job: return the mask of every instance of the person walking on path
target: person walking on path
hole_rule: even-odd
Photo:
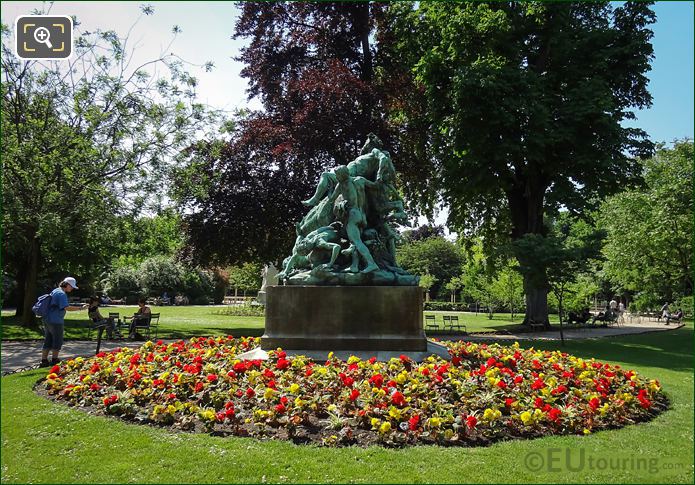
[[[57,288],[50,293],[51,300],[48,312],[44,318],[45,337],[42,349],[42,354],[40,367],[47,367],[59,363],[58,355],[63,344],[64,330],[64,317],[66,311],[78,311],[83,309],[83,306],[78,306],[70,305],[67,294],[78,288],[75,278],[71,277],[66,277]],[[49,363],[48,357],[49,349],[52,353],[52,359]]]

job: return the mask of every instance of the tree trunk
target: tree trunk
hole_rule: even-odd
[[[526,313],[522,325],[528,325],[531,323],[543,323],[546,328],[550,327],[548,316],[548,310],[547,299],[548,289],[541,287],[535,281],[535,279],[528,275],[524,275],[524,286],[526,306]]]
[[[38,237],[33,237],[31,241],[27,263],[27,268],[24,285],[24,290],[22,310],[22,319],[21,317],[22,326],[29,327],[35,325],[35,316],[32,311],[32,307],[37,299],[37,285],[40,254],[40,243]]]
[[[518,240],[529,234],[536,234],[545,236],[546,230],[544,226],[544,196],[547,188],[547,184],[538,164],[528,162],[523,177],[519,177],[516,184],[507,192],[507,196],[512,220],[512,240]],[[546,273],[546,268],[532,268],[533,274],[524,274],[524,287],[526,306],[526,312],[522,325],[527,325],[531,323],[543,323],[546,328],[550,327],[548,316]],[[523,256],[517,253],[517,258],[523,267]]]

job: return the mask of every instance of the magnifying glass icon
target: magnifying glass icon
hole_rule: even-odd
[[[38,27],[34,32],[34,39],[39,43],[45,44],[48,48],[52,49],[52,44],[50,41],[50,32],[47,28],[43,27]]]

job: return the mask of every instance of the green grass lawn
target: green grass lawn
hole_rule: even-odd
[[[262,335],[264,326],[264,317],[232,316],[224,314],[225,307],[213,306],[169,306],[165,307],[152,307],[152,311],[161,313],[158,337],[165,338],[186,338],[211,335],[258,336]],[[425,311],[424,315],[435,315],[441,327],[443,315],[458,315],[460,322],[466,325],[468,332],[485,332],[505,330],[517,331],[524,314],[516,314],[513,321],[510,314],[495,314],[493,319],[488,319],[487,315],[481,313]],[[40,339],[44,337],[37,330],[22,327],[12,311],[2,311],[2,340]],[[86,311],[66,312],[65,339],[87,339],[89,320]],[[111,311],[120,313],[121,317],[134,314],[138,306],[103,307],[100,312],[105,316]],[[557,315],[550,315],[551,323],[557,323]],[[92,338],[96,338],[93,332]]]
[[[263,317],[233,316],[223,314],[226,307],[214,306],[152,306],[152,312],[161,314],[159,322],[158,337],[163,338],[189,338],[195,336],[220,335],[249,336],[259,336],[263,334],[264,322]],[[36,330],[23,327],[14,315],[14,311],[2,311],[2,340],[38,339],[44,336]],[[88,335],[88,329],[89,321],[86,310],[74,312],[67,312],[65,319],[65,339],[86,339]],[[133,315],[138,306],[115,306],[101,308],[101,314],[106,317],[109,312],[119,312],[121,317]],[[96,338],[93,332],[91,338]]]
[[[661,382],[672,403],[672,408],[649,422],[583,436],[565,436],[497,443],[489,447],[457,448],[426,446],[401,449],[386,449],[378,447],[333,449],[243,438],[228,438],[172,432],[165,429],[129,424],[110,418],[93,416],[43,399],[33,393],[32,386],[45,371],[31,371],[2,378],[2,482],[143,482],[411,482],[590,482],[693,483],[693,324],[689,323],[678,330],[605,339],[568,341],[563,350],[585,358],[593,357],[634,369]],[[533,342],[537,348],[558,348],[559,341]],[[569,470],[565,453],[571,452]],[[207,317],[199,325],[211,325]]]

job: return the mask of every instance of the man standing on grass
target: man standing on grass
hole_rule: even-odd
[[[51,293],[51,300],[48,312],[44,318],[45,337],[42,350],[42,355],[40,367],[46,367],[59,363],[58,355],[63,343],[64,329],[64,317],[66,311],[77,311],[83,309],[83,306],[78,306],[70,305],[67,294],[73,291],[73,289],[78,289],[75,278],[71,277],[66,277],[60,284],[58,288],[54,289]],[[50,349],[52,352],[52,360],[48,362],[48,353]]]

